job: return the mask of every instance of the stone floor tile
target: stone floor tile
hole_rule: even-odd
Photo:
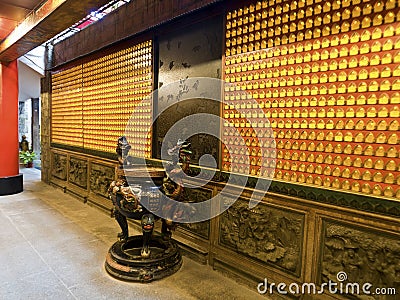
[[[76,299],[89,300],[93,299],[120,300],[130,299],[141,300],[212,300],[217,299],[254,300],[267,298],[256,293],[256,286],[253,290],[239,284],[215,271],[211,267],[198,264],[187,257],[183,258],[182,268],[176,273],[164,279],[145,284],[121,281],[112,277],[105,271],[104,262],[108,250],[117,239],[117,234],[120,230],[115,220],[106,213],[86,204],[59,190],[40,181],[40,171],[33,169],[23,169],[24,179],[24,192],[16,195],[0,197],[0,300],[32,299],[36,300],[49,299],[63,300]],[[130,228],[132,234],[138,232]]]

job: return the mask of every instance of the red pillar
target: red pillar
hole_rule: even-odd
[[[19,174],[19,159],[18,122],[18,75],[17,62],[16,60],[8,64],[0,63],[0,74],[0,195],[14,194],[22,191],[22,174]]]

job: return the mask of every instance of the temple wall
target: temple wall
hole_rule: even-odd
[[[198,149],[205,144],[213,146],[201,151],[215,155],[218,165],[212,179],[204,186],[189,191],[189,197],[197,202],[209,199],[229,185],[234,203],[220,215],[204,222],[181,225],[174,235],[186,254],[255,288],[267,278],[269,282],[290,284],[339,282],[338,273],[345,272],[349,282],[370,283],[375,287],[400,288],[399,276],[400,254],[400,165],[398,136],[400,95],[400,13],[397,1],[352,1],[229,1],[211,4],[216,1],[147,1],[140,6],[137,0],[54,47],[52,68],[42,83],[42,122],[43,180],[107,212],[112,206],[106,192],[117,164],[115,150],[117,138],[125,133],[126,123],[133,122],[135,130],[130,142],[133,146],[133,156],[146,157],[149,163],[159,167],[159,146],[167,129],[160,127],[168,122],[168,115],[149,132],[153,111],[169,98],[150,103],[146,98],[152,91],[171,81],[203,76],[219,79],[231,84],[222,91],[224,101],[220,106],[204,105],[204,101],[194,101],[176,110],[176,117],[206,110],[231,124],[219,128],[226,146],[215,140],[197,140]],[[322,295],[303,296],[303,299],[343,299],[344,295],[326,293]],[[248,207],[253,190],[263,194],[262,202],[253,208]],[[257,185],[257,178],[274,178],[267,193]],[[105,26],[101,39],[95,39],[92,34]],[[232,185],[228,183],[233,173],[238,175]],[[139,12],[132,19],[133,5]],[[288,297],[275,291],[274,297]],[[237,185],[245,187],[244,191],[236,190]],[[187,15],[182,12],[198,9]]]

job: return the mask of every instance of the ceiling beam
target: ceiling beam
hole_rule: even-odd
[[[37,8],[33,13],[29,14],[21,24],[17,26],[11,34],[0,43],[0,62],[10,62],[25,54],[36,47],[42,44],[60,32],[71,26],[83,18],[91,12],[105,5],[110,0],[47,0],[44,4]]]
[[[18,21],[24,18],[30,11],[30,10],[16,6],[2,3],[0,7],[0,17],[2,18],[9,19],[13,20]]]
[[[4,4],[2,2],[2,5],[8,5],[12,5],[12,6],[17,8],[26,10],[31,11],[32,9],[25,6],[23,6],[11,4],[4,3]]]

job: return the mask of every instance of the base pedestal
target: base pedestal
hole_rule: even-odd
[[[6,177],[0,177],[0,196],[7,195],[9,195],[19,193],[23,191],[23,176],[22,174],[18,174],[18,175]]]
[[[148,282],[166,277],[178,271],[182,264],[182,258],[177,245],[172,239],[164,240],[158,236],[152,238],[150,245],[151,255],[147,258],[141,257],[142,241],[142,235],[138,236],[130,236],[126,242],[118,241],[112,245],[106,257],[105,268],[109,274],[116,278],[129,281]]]

